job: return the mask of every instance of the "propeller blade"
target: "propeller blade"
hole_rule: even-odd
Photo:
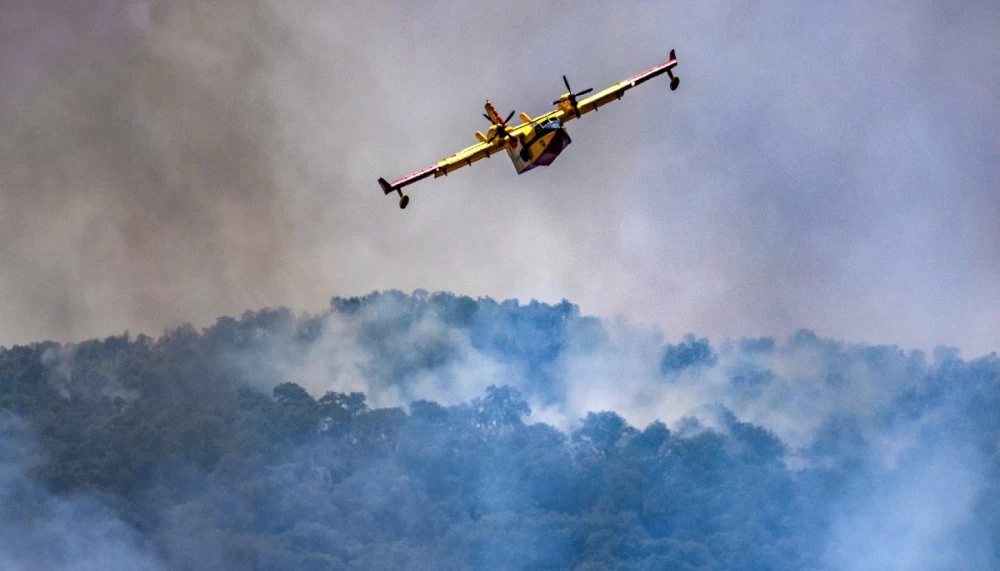
[[[552,105],[557,105],[561,103],[561,99],[559,100],[553,101]]]
[[[575,96],[579,96],[584,95],[593,91],[593,88],[588,88],[573,95]]]
[[[567,77],[565,75],[561,76],[563,77],[564,83],[566,87],[568,92],[572,93],[572,90],[568,81]]]
[[[507,117],[504,121],[504,123],[505,123],[509,122],[514,115],[515,114],[515,110],[512,109],[508,116]]]
[[[493,121],[487,114],[483,113],[483,117],[485,118],[492,123],[493,123]]]

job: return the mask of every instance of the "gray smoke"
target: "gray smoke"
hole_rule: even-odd
[[[329,292],[356,293],[389,287],[447,289],[504,298],[575,299],[586,312],[652,321],[673,337],[695,330],[714,339],[747,334],[786,335],[803,326],[840,338],[925,347],[948,343],[979,354],[997,348],[994,324],[1000,320],[1000,246],[997,155],[1000,11],[995,2],[848,2],[826,7],[795,2],[625,3],[572,11],[556,1],[468,6],[460,3],[334,2],[91,0],[73,4],[39,0],[0,5],[0,200],[0,343],[79,338],[129,329],[154,333],[186,321],[205,325],[212,316],[267,305],[320,308]],[[602,88],[659,61],[677,47],[683,87],[673,94],[656,81],[603,112],[570,125],[575,144],[551,167],[518,178],[501,158],[414,188],[412,209],[401,214],[373,183],[424,166],[471,142],[484,99],[538,115],[562,89],[561,73],[577,86]]]

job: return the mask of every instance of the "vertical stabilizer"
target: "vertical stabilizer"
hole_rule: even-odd
[[[495,125],[506,125],[506,121],[504,119],[497,110],[490,100],[486,100],[485,106],[486,114],[487,118]]]

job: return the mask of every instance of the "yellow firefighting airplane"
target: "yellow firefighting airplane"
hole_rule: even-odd
[[[566,76],[562,76],[568,92],[552,103],[557,109],[533,119],[523,112],[519,115],[522,124],[510,127],[508,123],[514,114],[514,110],[504,119],[490,101],[486,100],[484,117],[492,123],[486,134],[476,131],[476,137],[480,142],[448,157],[431,166],[414,172],[390,183],[383,178],[379,178],[379,184],[386,195],[395,192],[399,195],[399,207],[405,209],[409,202],[409,196],[402,192],[402,188],[430,176],[440,177],[485,158],[501,150],[506,150],[519,175],[538,166],[548,166],[572,142],[563,124],[615,100],[621,99],[626,91],[665,72],[671,78],[670,89],[676,91],[680,79],[671,71],[678,64],[673,49],[667,61],[582,100],[576,98],[591,92],[592,88],[573,93]]]

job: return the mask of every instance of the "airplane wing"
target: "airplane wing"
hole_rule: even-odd
[[[626,91],[664,73],[668,73],[672,79],[671,90],[676,89],[679,80],[673,76],[672,70],[678,63],[673,49],[667,61],[618,83],[585,99],[579,101],[577,105],[580,115],[593,111],[611,102],[621,99]],[[560,117],[564,122],[576,118],[574,113],[565,113]]]
[[[409,174],[390,183],[380,178],[379,183],[385,194],[399,191],[404,187],[431,176],[438,177],[446,175],[465,166],[469,166],[478,161],[489,157],[505,149],[506,141],[497,138],[490,142],[481,142],[466,148],[432,165]]]

